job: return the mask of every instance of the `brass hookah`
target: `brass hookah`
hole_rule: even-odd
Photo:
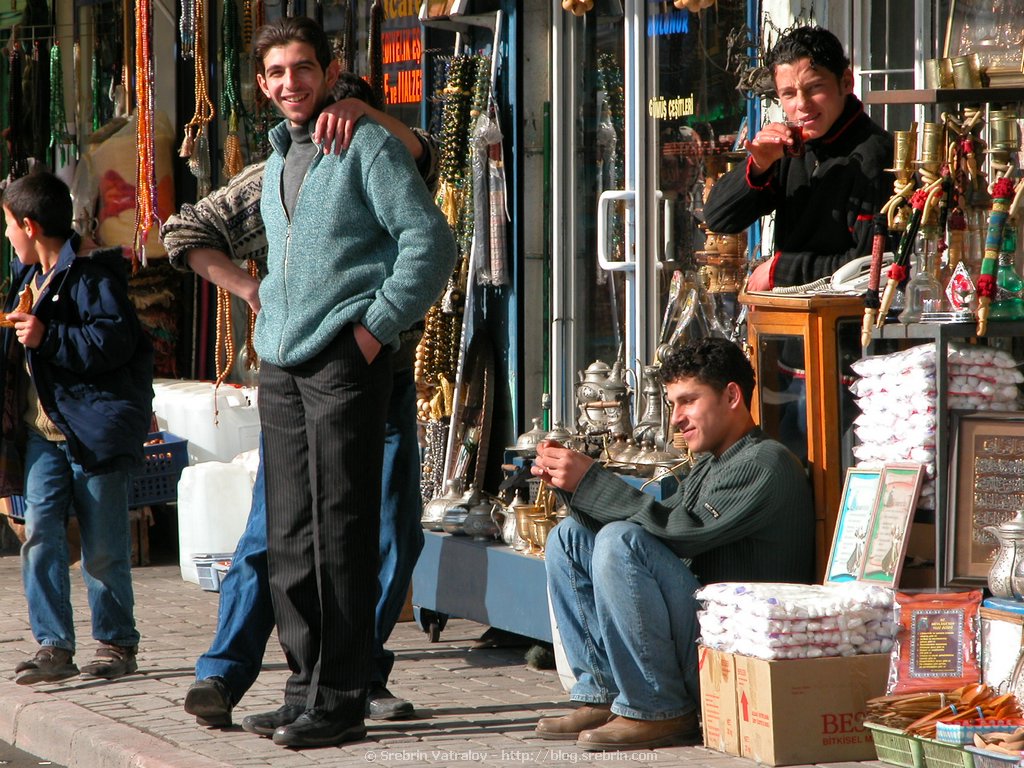
[[[907,267],[917,233],[923,222],[932,222],[934,207],[941,196],[943,178],[938,175],[936,139],[941,139],[941,130],[929,129],[926,133],[929,144],[925,158],[915,163],[917,143],[917,122],[907,131],[894,131],[894,157],[893,168],[887,170],[895,174],[894,194],[883,207],[881,213],[886,216],[889,232],[901,232],[895,259],[891,267],[875,320],[875,327],[879,328],[884,324],[899,286],[907,276]],[[915,192],[914,164],[936,170],[934,175],[927,171],[933,180]]]

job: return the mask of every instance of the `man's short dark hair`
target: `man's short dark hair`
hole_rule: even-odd
[[[819,26],[795,28],[784,34],[777,42],[768,55],[766,63],[773,77],[779,64],[791,64],[801,59],[808,59],[814,68],[822,67],[835,74],[840,79],[849,67],[850,63],[839,40],[833,33]]]
[[[357,98],[377,110],[384,111],[384,105],[380,104],[372,88],[366,80],[352,72],[341,72],[333,91],[333,95],[337,101],[347,98]]]
[[[311,18],[303,16],[293,17],[282,17],[258,28],[252,42],[252,48],[258,74],[265,75],[264,58],[272,48],[286,46],[293,42],[308,43],[314,50],[317,60],[325,73],[334,58],[329,39],[321,26]]]
[[[44,236],[56,238],[67,239],[72,236],[73,205],[68,186],[58,177],[47,171],[39,170],[11,182],[3,192],[2,205],[7,208],[20,224],[24,219],[29,219],[39,224]]]
[[[738,385],[743,395],[745,405],[749,409],[753,395],[755,380],[753,368],[738,345],[723,338],[704,338],[689,343],[672,351],[661,362],[660,376],[663,383],[670,384],[683,379],[694,379],[713,388],[721,394],[732,381]]]

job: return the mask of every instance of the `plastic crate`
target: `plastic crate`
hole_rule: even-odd
[[[944,743],[936,740],[918,737],[921,744],[926,768],[974,768],[974,756],[960,745]]]
[[[216,553],[212,554],[201,554],[193,555],[192,559],[195,564],[199,581],[199,585],[204,591],[219,592],[222,579],[217,567],[219,563],[230,563],[234,553]]]
[[[177,497],[177,485],[182,471],[189,463],[187,440],[171,433],[163,431],[150,434],[147,442],[160,439],[164,442],[144,446],[145,460],[143,467],[134,475],[129,500],[129,508],[176,501]]]
[[[1024,761],[1022,761],[1022,753],[1011,755],[969,745],[964,748],[973,755],[975,768],[1013,768],[1024,765]]]
[[[25,520],[25,504],[24,497],[20,495],[8,497],[5,510],[8,516],[16,523],[24,524]]]
[[[871,732],[877,756],[880,761],[906,768],[922,768],[923,764],[922,746],[920,741],[897,729],[869,722],[863,723]]]

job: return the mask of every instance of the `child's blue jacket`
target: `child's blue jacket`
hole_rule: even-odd
[[[97,250],[88,256],[76,256],[69,242],[62,251],[51,278],[31,311],[46,327],[42,341],[36,349],[23,349],[12,328],[3,328],[0,337],[0,391],[2,395],[2,443],[0,447],[0,495],[21,494],[22,474],[24,393],[20,391],[18,373],[27,352],[29,368],[43,408],[58,429],[66,436],[71,455],[86,471],[98,473],[137,466],[143,461],[143,448],[151,423],[153,363],[152,345],[142,328],[128,294],[128,263],[119,248]],[[13,259],[11,287],[4,306],[8,312],[16,306],[19,294],[39,272],[39,265],[26,266]]]

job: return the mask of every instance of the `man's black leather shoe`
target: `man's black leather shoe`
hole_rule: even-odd
[[[360,720],[340,719],[328,712],[318,709],[310,709],[302,713],[292,724],[279,727],[273,734],[273,742],[278,745],[295,748],[331,746],[364,738],[367,732],[364,722]]]
[[[395,696],[384,685],[376,684],[370,687],[367,693],[366,706],[366,717],[372,720],[401,720],[415,717],[415,711],[411,702]]]
[[[242,727],[245,731],[268,737],[272,737],[277,729],[290,724],[306,711],[304,705],[284,705],[276,710],[245,717],[242,722]]]
[[[216,676],[195,681],[188,690],[184,702],[184,710],[188,713],[194,715],[199,725],[210,727],[230,727],[232,723],[232,710],[233,704],[230,692],[223,678]]]

